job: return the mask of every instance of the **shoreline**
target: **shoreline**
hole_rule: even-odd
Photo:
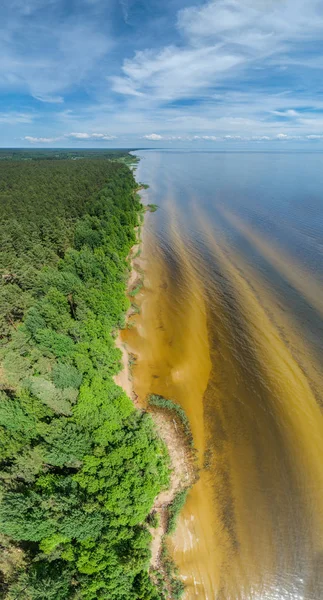
[[[122,355],[121,361],[122,367],[118,374],[114,378],[115,383],[124,389],[126,393],[133,402],[136,408],[140,408],[138,404],[134,389],[130,366],[130,351],[126,344],[122,339],[122,333],[123,329],[119,329],[115,341],[115,345],[121,351]],[[134,245],[131,249],[129,257],[130,267],[130,272],[126,287],[126,293],[128,297],[130,291],[135,285],[140,278],[139,274],[134,265],[135,257],[138,251],[141,247],[141,238],[139,237]],[[133,313],[130,306],[125,316],[125,327],[127,327],[128,322]],[[142,230],[144,222],[142,224],[140,229]]]
[[[196,481],[197,477],[196,455],[175,413],[167,409],[162,409],[151,406],[143,407],[144,398],[139,399],[134,388],[131,366],[133,357],[138,358],[138,354],[134,354],[121,337],[124,329],[120,329],[115,340],[116,346],[122,351],[122,369],[115,377],[115,382],[124,389],[127,394],[132,400],[136,408],[142,410],[147,410],[152,417],[158,435],[166,445],[170,460],[170,485],[166,490],[162,490],[155,500],[151,513],[156,519],[157,527],[148,527],[152,537],[151,549],[150,572],[154,581],[158,585],[157,573],[163,574],[168,594],[171,590],[171,583],[176,566],[168,556],[167,537],[175,531],[168,532],[170,517],[170,510],[176,498],[179,494],[189,490]],[[126,290],[128,297],[131,291],[135,289],[138,284],[143,282],[145,271],[144,266],[145,260],[137,254],[143,251],[144,246],[143,233],[146,227],[145,223],[149,209],[144,204],[143,220],[137,231],[138,236],[137,241],[132,248],[129,256],[130,272]],[[126,316],[126,328],[132,317],[136,315],[130,306]],[[170,574],[169,570],[169,561],[173,563]],[[135,321],[133,327],[137,328]]]

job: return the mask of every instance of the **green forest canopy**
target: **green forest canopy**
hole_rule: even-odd
[[[166,448],[157,436],[150,416],[135,409],[123,390],[114,383],[113,377],[120,369],[121,352],[114,345],[115,332],[123,323],[128,304],[125,294],[129,250],[135,241],[135,229],[141,207],[132,173],[124,164],[97,157],[89,159],[85,156],[80,160],[0,160],[0,224],[1,240],[0,285],[1,336],[0,367],[0,475],[1,493],[0,516],[0,597],[6,600],[127,599],[157,600],[160,596],[148,576],[150,537],[146,520],[158,492],[168,484],[169,472]]]
[[[37,148],[30,149],[18,148],[0,148],[0,160],[16,160],[30,161],[49,160],[80,159],[87,158],[85,159],[99,158],[123,161],[124,162],[137,162],[138,159],[133,155],[130,155],[128,150],[122,149],[74,149],[72,148],[58,149],[49,148],[51,149]]]

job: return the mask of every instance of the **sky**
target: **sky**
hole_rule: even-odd
[[[0,4],[0,146],[5,147],[121,147],[248,148],[252,149],[296,146],[323,150],[323,0],[7,0]]]

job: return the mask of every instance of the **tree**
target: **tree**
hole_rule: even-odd
[[[137,410],[122,389],[114,383],[113,376],[120,370],[121,354],[115,345],[114,332],[123,322],[129,304],[125,294],[128,255],[134,240],[140,205],[135,193],[136,184],[130,171],[125,165],[98,158],[79,161],[49,159],[46,153],[39,152],[39,160],[0,162],[0,229],[3,253],[0,258],[0,313],[5,344],[1,350],[2,382],[3,391],[0,395],[0,482],[1,486],[0,531],[6,542],[2,566],[4,599],[49,600],[107,600],[158,599],[148,574],[150,535],[145,524],[156,495],[169,481],[169,469],[166,448],[157,436],[150,417]]]

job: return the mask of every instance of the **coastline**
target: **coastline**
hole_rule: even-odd
[[[120,329],[115,340],[116,346],[122,351],[122,369],[115,377],[115,382],[122,387],[138,409],[145,410],[151,414],[158,435],[164,442],[167,448],[170,459],[170,484],[166,490],[162,490],[156,498],[151,511],[157,526],[148,527],[152,537],[151,550],[150,571],[153,579],[158,586],[158,573],[162,575],[167,592],[171,595],[171,586],[175,578],[176,566],[168,554],[167,537],[174,532],[174,526],[170,532],[170,520],[172,506],[176,504],[176,498],[190,489],[197,479],[196,454],[183,428],[180,420],[174,411],[149,405],[145,406],[145,398],[139,398],[134,387],[131,365],[135,356],[135,362],[139,355],[136,349],[131,349],[123,339],[123,332],[126,330]],[[131,250],[129,258],[130,268],[130,273],[127,285],[127,292],[129,299],[132,291],[141,283],[144,289],[145,259],[141,256],[144,251],[144,240],[147,226],[146,221],[149,211],[148,206],[144,205],[143,221],[137,230],[137,241]],[[136,329],[137,325],[135,320],[136,312],[129,308],[126,318],[126,327],[130,325]]]
[[[115,346],[121,351],[122,355],[121,361],[122,367],[118,374],[113,378],[116,384],[123,388],[126,393],[133,402],[137,408],[139,408],[134,389],[130,366],[130,351],[126,344],[122,339],[122,329],[119,329],[115,341]],[[131,290],[136,284],[140,277],[134,263],[136,255],[141,246],[140,232],[137,241],[132,248],[129,256],[130,268],[130,274],[127,283],[126,292],[127,296]],[[132,314],[131,306],[125,316],[125,324],[127,325]],[[140,229],[142,229],[144,222],[143,222]],[[138,228],[137,230],[137,236],[138,234]]]

